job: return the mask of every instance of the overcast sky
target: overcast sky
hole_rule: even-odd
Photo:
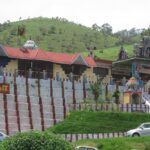
[[[74,21],[75,23],[79,23],[90,27],[95,23],[100,26],[105,23],[109,23],[113,28],[114,32],[119,30],[135,28],[147,28],[150,24],[150,0],[1,0],[0,3],[0,23],[4,23],[3,22],[8,20],[13,21],[18,21],[20,16],[23,20],[29,17],[31,18],[40,16],[52,18],[50,17],[56,17],[56,16],[68,19],[70,21]]]

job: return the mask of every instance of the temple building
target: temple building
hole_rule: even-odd
[[[83,57],[80,53],[70,54],[66,53],[62,53],[50,52],[39,49],[33,40],[29,40],[22,46],[24,47],[18,48],[8,47],[0,45],[0,74],[7,73],[12,74],[16,73],[16,75],[32,77],[33,78],[54,78],[58,80],[63,79],[70,79],[90,81],[96,81],[98,76],[104,78],[104,83],[108,84],[113,83],[113,80],[116,81],[126,80],[133,76],[139,79],[146,81],[150,79],[149,74],[150,76],[150,37],[145,36],[140,42],[134,45],[134,51],[133,49],[134,55],[131,57],[129,57],[127,52],[122,45],[121,47],[116,60],[117,61],[113,61],[101,59],[98,58],[94,60],[93,56],[89,56]]]
[[[0,45],[0,73],[7,73],[12,74],[16,73],[16,75],[32,77],[40,77],[40,78],[44,77],[51,78],[64,79],[71,78],[81,80],[83,79],[96,81],[97,78],[93,71],[93,68],[97,66],[93,58],[89,56],[85,57],[84,57],[79,53],[74,54],[62,53],[50,52],[42,50],[38,48],[34,41],[30,40],[28,40],[24,45],[22,48],[5,47],[5,46]]]
[[[112,63],[112,73],[114,77],[119,79],[120,78],[124,76],[126,76],[128,78],[132,76],[136,77],[137,79],[141,78],[142,80],[146,81],[150,80],[150,37],[145,36],[139,43],[134,45],[134,51],[133,49],[134,54],[133,56],[129,58],[127,55],[126,51],[121,47],[118,57],[118,59]]]

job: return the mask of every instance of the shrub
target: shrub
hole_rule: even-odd
[[[0,150],[72,150],[72,147],[70,143],[51,133],[45,132],[34,131],[30,131],[30,132],[19,133],[2,141],[0,144]]]
[[[102,95],[102,78],[100,79],[98,79],[95,83],[91,84],[90,88],[92,92],[92,93],[94,96],[94,100],[97,102],[100,95],[101,93]]]

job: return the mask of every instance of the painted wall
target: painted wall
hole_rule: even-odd
[[[67,75],[65,73],[62,68],[60,64],[53,64],[53,77],[56,78],[56,74],[59,73],[60,78],[63,79],[68,79]],[[14,70],[18,70],[18,60],[11,60],[6,66],[4,69],[4,71],[8,73],[12,73],[12,74],[16,71]],[[96,81],[97,79],[96,75],[93,73],[93,68],[87,68],[82,75],[81,74],[80,80],[83,80],[83,76],[86,75],[88,79],[88,81]]]
[[[97,75],[96,77],[95,73],[93,73],[93,68],[91,67],[92,68],[87,68],[82,75],[81,74],[80,80],[83,80],[83,76],[86,75],[87,76],[87,80],[90,81],[94,81],[94,83],[97,79]]]
[[[61,67],[61,65],[57,64],[53,64],[53,75],[55,79],[56,77],[57,72],[59,72],[59,74],[62,79],[66,79],[67,77],[65,73]]]
[[[5,72],[14,73],[16,69],[17,71],[18,67],[18,60],[10,60],[8,64],[5,66],[4,70]]]

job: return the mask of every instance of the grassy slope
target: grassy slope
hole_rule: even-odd
[[[90,139],[85,140],[81,140],[74,143],[72,144],[77,145],[85,145],[98,147],[98,145],[102,145],[102,148],[99,150],[149,150],[150,148],[150,137],[144,137],[130,138],[124,137],[122,138],[117,138],[105,139],[95,140],[97,139],[93,140],[95,139],[88,140]]]
[[[94,55],[102,59],[115,60],[116,60],[120,46],[116,47],[113,46],[119,41],[119,38],[115,37],[114,35],[110,36],[107,37],[107,41],[106,43],[105,38],[102,32],[95,31],[88,27],[61,19],[51,18],[44,18],[40,17],[38,18],[28,19],[15,22],[12,22],[5,25],[5,26],[0,24],[0,44],[5,45],[9,45],[15,47],[21,47],[30,36],[35,41],[39,48],[50,51],[63,52],[73,53],[76,52],[83,52],[83,54],[88,55],[87,47],[91,48],[96,47],[97,50],[94,51]],[[17,35],[17,30],[19,25],[24,25],[26,29],[26,31],[25,36],[21,37]],[[124,46],[130,57],[133,53],[133,44],[129,45]],[[132,41],[136,42],[139,41],[140,36],[137,36],[138,38]],[[111,48],[103,48],[106,46]]]
[[[105,49],[95,50],[94,52],[94,56],[95,56],[102,59],[111,60],[116,60],[117,59],[120,48],[119,45],[118,47],[104,48]],[[129,58],[130,57],[133,56],[133,45],[124,45],[124,47],[128,53]],[[82,54],[87,55],[88,55],[88,52],[85,52]]]
[[[139,113],[130,113],[112,112],[103,112],[99,111],[95,112],[84,111],[80,112],[82,111],[78,112],[73,112],[62,122],[56,125],[52,128],[50,128],[50,130],[56,133],[103,133],[119,131],[126,131],[132,128],[134,128],[136,127],[143,122],[146,122],[150,121],[150,116],[149,114]]]
[[[60,19],[56,19],[44,18],[40,17],[38,18],[28,19],[10,23],[4,27],[2,25],[0,28],[0,43],[6,45],[10,45],[19,47],[21,45],[31,36],[34,41],[35,39],[35,41],[39,47],[46,50],[55,51],[80,52],[85,51],[87,47],[94,46],[98,47],[96,48],[98,49],[104,47],[104,36],[101,32],[95,31],[90,28],[83,26],[82,25],[73,23],[66,20]],[[25,25],[26,29],[26,32],[25,37],[20,37],[16,35],[17,31],[18,25]],[[108,47],[113,46],[118,40],[115,36],[110,36],[108,37],[109,41],[107,44]]]

